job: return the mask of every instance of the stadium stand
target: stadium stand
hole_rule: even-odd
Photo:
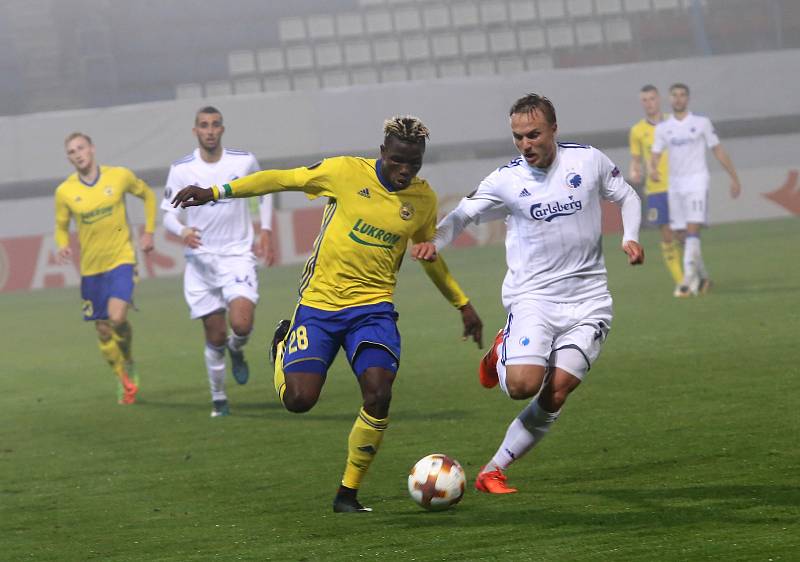
[[[800,2],[789,0],[563,0],[297,0],[290,3],[264,3],[260,0],[238,0],[235,12],[218,3],[174,1],[143,0],[133,3],[114,3],[103,0],[75,0],[69,4],[55,0],[7,0],[0,5],[0,114],[7,115],[45,110],[118,105],[158,100],[339,87],[405,80],[428,80],[457,76],[482,76],[552,68],[613,64],[797,47],[800,43]],[[174,31],[178,25],[187,32],[179,40]],[[236,33],[220,32],[219,20]]]

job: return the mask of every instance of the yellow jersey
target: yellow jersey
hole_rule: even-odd
[[[81,253],[80,272],[84,276],[106,272],[122,264],[132,264],[136,262],[135,252],[131,240],[125,205],[125,194],[129,193],[143,200],[146,220],[145,231],[151,233],[155,231],[156,196],[145,182],[135,176],[128,168],[120,167],[100,166],[97,179],[90,185],[83,182],[76,172],[69,176],[55,191],[55,213],[56,217],[55,238],[59,249],[69,245],[69,220],[74,217],[77,227]]]
[[[648,119],[644,118],[630,128],[629,140],[631,156],[635,158],[641,158],[644,172],[646,175],[647,167],[647,162],[651,157],[651,149],[654,142],[655,134],[655,124],[651,123]],[[645,184],[645,194],[652,194],[660,193],[668,191],[668,158],[662,153],[659,161],[658,170],[660,177],[658,182],[653,181],[648,175]],[[662,120],[666,119],[670,116],[663,114]]]
[[[396,280],[409,240],[416,242],[428,241],[434,236],[437,216],[437,196],[425,179],[415,178],[406,189],[394,190],[380,178],[380,160],[344,156],[330,158],[312,166],[287,170],[264,170],[213,188],[214,198],[245,197],[285,191],[304,191],[309,198],[328,197],[320,232],[314,244],[313,251],[304,268],[299,288],[300,304],[324,310],[333,311],[348,307],[392,301]],[[443,295],[457,308],[469,301],[449,272],[440,256],[434,263],[422,262],[429,276]]]

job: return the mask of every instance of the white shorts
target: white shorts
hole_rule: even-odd
[[[585,360],[585,368],[581,373],[572,368],[566,368],[569,372],[582,380],[584,375],[599,356],[602,345],[610,330],[613,315],[612,308],[613,301],[610,294],[602,297],[574,303],[559,303],[540,300],[525,300],[512,305],[508,318],[503,343],[499,352],[500,360],[506,365],[536,365],[547,366],[550,362],[554,352],[560,349],[571,348],[580,352]],[[556,358],[554,366],[564,368]]]
[[[670,224],[671,230],[685,230],[687,224],[706,224],[708,212],[707,206],[708,200],[709,179],[708,175],[695,175],[670,179],[670,184],[668,192],[668,197]]]
[[[186,267],[184,277],[184,295],[190,310],[191,319],[200,318],[217,311],[227,309],[229,303],[235,298],[243,297],[255,304],[258,302],[258,280],[256,270],[256,259],[252,254],[225,256],[210,254],[194,254],[186,257]]]

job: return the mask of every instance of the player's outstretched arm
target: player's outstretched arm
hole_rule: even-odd
[[[215,200],[214,196],[214,192],[212,188],[205,188],[195,185],[190,185],[180,190],[174,197],[171,202],[172,206],[176,208],[180,207],[184,208],[194,206],[199,206]]]

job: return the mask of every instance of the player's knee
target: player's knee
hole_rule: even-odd
[[[98,338],[100,341],[105,342],[111,339],[113,331],[111,326],[109,322],[103,321],[99,321],[95,323],[95,327],[97,332]]]
[[[252,318],[240,319],[235,319],[231,318],[231,329],[235,335],[241,337],[248,336],[252,330],[253,323]]]
[[[513,399],[520,400],[530,398],[534,396],[538,393],[541,386],[541,380],[537,378],[523,377],[507,377],[506,382],[506,387],[508,391],[508,395]]]
[[[290,384],[287,381],[287,385],[282,397],[282,401],[286,409],[293,413],[305,413],[312,409],[316,403],[319,397],[318,393],[310,392],[307,389]]]

